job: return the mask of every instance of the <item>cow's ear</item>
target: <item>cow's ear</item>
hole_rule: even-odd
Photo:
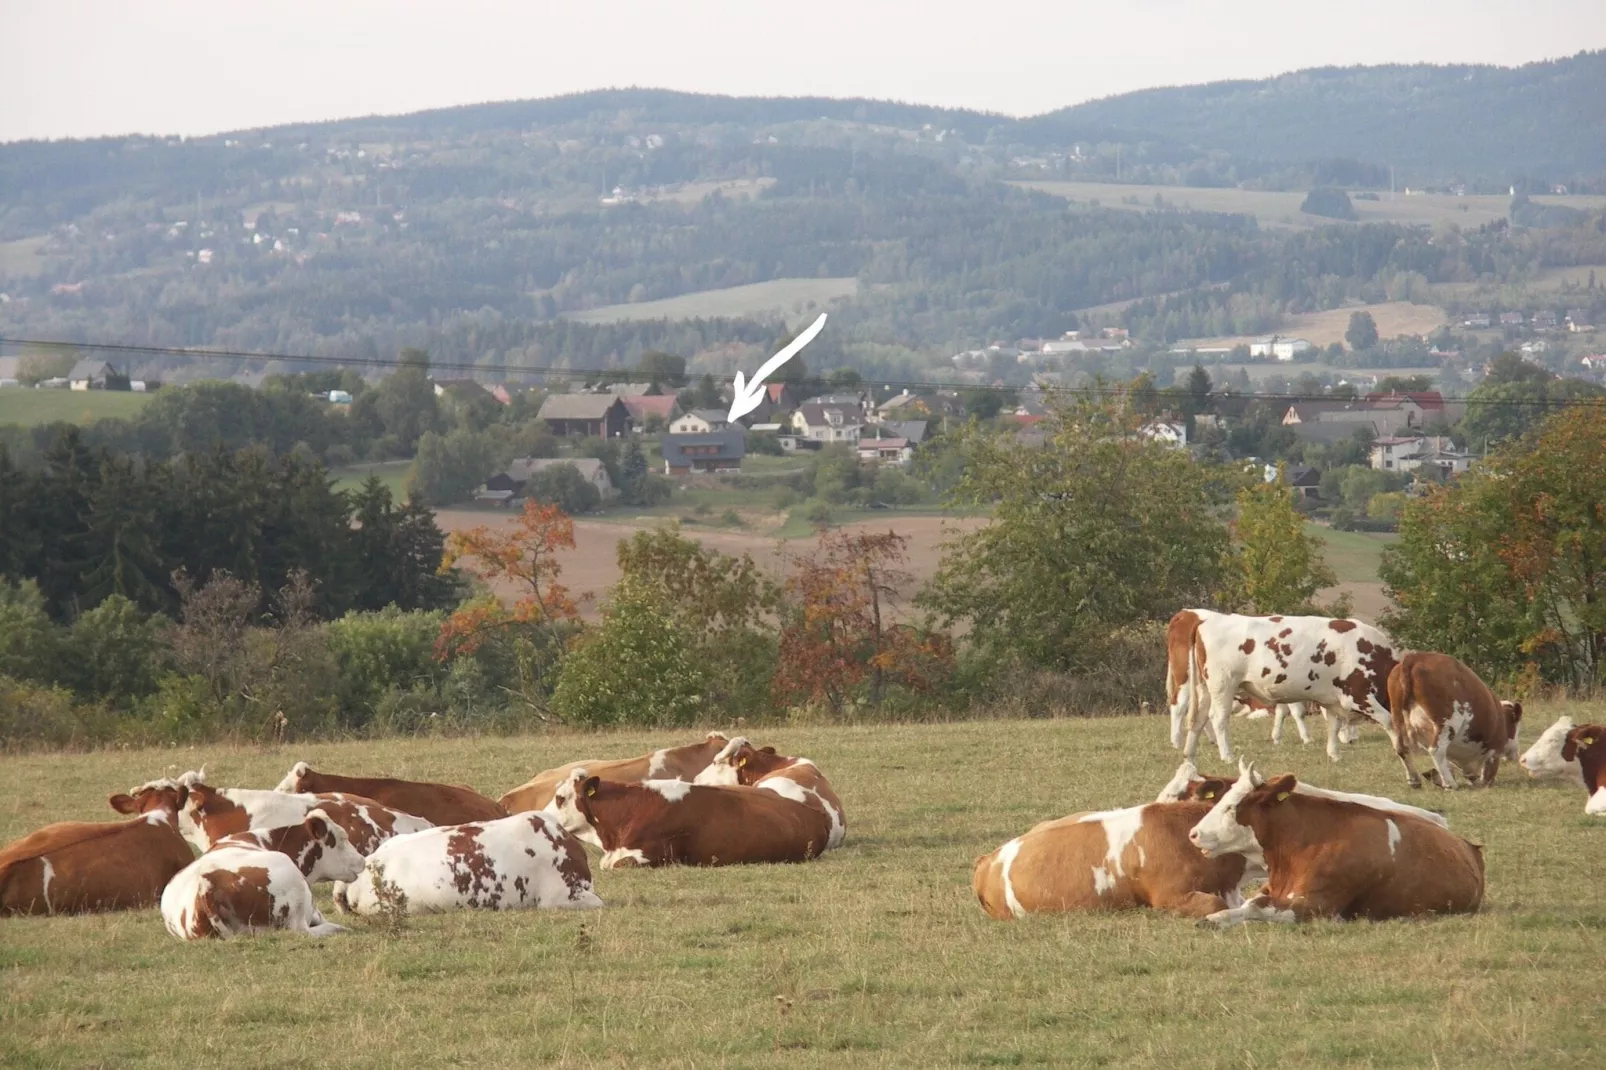
[[[308,832],[317,840],[325,840],[330,834],[330,825],[321,812],[314,811],[305,818],[304,824]]]
[[[596,776],[588,776],[581,785],[581,794],[587,797],[594,797],[597,793],[600,782],[600,777]]]
[[[775,755],[777,752],[775,746],[765,746],[760,749],[760,753]]]
[[[1511,714],[1511,719],[1513,723],[1520,723],[1523,711],[1521,702],[1513,701],[1509,703]]]
[[[138,813],[138,805],[136,801],[130,794],[120,793],[109,797],[109,804],[114,811],[128,815],[132,815]]]
[[[1266,783],[1266,790],[1273,802],[1283,802],[1293,793],[1297,784],[1297,778],[1292,774],[1284,774]]]

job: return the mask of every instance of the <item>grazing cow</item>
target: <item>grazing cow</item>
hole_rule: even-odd
[[[1519,763],[1534,779],[1556,779],[1568,781],[1582,787],[1587,786],[1581,766],[1576,757],[1570,758],[1562,757],[1568,735],[1576,726],[1571,717],[1562,716],[1541,734],[1535,742],[1519,759]]]
[[[1264,892],[1242,905],[1208,915],[1200,924],[1223,928],[1249,921],[1297,922],[1320,918],[1366,918],[1378,920],[1432,913],[1473,913],[1480,907],[1484,888],[1484,866],[1481,849],[1435,824],[1410,815],[1298,792],[1296,778],[1289,773],[1265,783],[1251,764],[1246,766],[1236,782],[1187,836],[1207,858],[1236,854],[1263,857],[1270,878]]]
[[[589,909],[604,905],[592,888],[591,872],[582,845],[550,816],[540,811],[494,820],[437,828],[388,842],[370,857],[362,873],[351,884],[334,886],[335,903],[340,910],[368,916],[380,912],[392,887],[405,895],[407,911],[430,912],[464,908],[503,910],[526,908]]]
[[[366,856],[389,838],[433,827],[430,821],[386,807],[370,799],[333,792],[319,795],[250,789],[217,789],[205,784],[200,773],[187,774],[188,797],[182,815],[190,839],[204,852],[224,836],[256,829],[275,828],[299,824],[312,810],[322,810],[328,818],[343,829],[355,848]]]
[[[183,941],[284,929],[320,937],[343,929],[326,921],[316,906],[310,884],[320,880],[349,880],[361,872],[364,861],[341,828],[315,809],[297,825],[232,834],[223,838],[170,882],[161,897],[162,916],[169,932]]]
[[[492,820],[507,816],[507,812],[497,803],[465,786],[382,778],[359,778],[317,773],[304,762],[297,762],[277,787],[277,791],[289,793],[342,793],[374,800],[387,807],[422,818],[437,826],[453,825],[473,821]]]
[[[0,848],[0,914],[69,914],[141,908],[156,904],[164,886],[193,860],[193,852],[178,830],[178,807],[184,790],[170,782],[165,788],[148,790],[143,805],[129,794],[112,795],[109,803],[118,812],[137,816],[124,822],[57,822]]]
[[[1135,909],[1142,906],[1199,918],[1243,903],[1239,888],[1245,872],[1245,859],[1236,855],[1206,859],[1187,842],[1187,832],[1210,811],[1210,804],[1201,802],[1155,803],[1107,812],[1081,813],[1042,823],[975,861],[972,888],[986,914],[1005,921],[1033,913]]]
[[[827,779],[808,758],[778,756],[773,747],[755,749],[746,738],[736,736],[692,782],[703,785],[743,785],[768,790],[825,814],[831,823],[825,849],[839,847],[845,835],[845,820],[842,805]]]
[[[1168,624],[1168,679],[1175,741],[1184,712],[1189,729],[1182,747],[1188,759],[1196,758],[1199,737],[1209,721],[1223,761],[1233,761],[1228,729],[1234,698],[1244,692],[1268,704],[1299,701],[1319,705],[1327,717],[1327,754],[1332,761],[1339,761],[1338,741],[1342,721],[1367,717],[1391,731],[1386,683],[1396,661],[1393,643],[1380,629],[1356,620],[1306,616],[1248,616],[1183,609]]]
[[[710,732],[703,741],[681,747],[662,749],[648,754],[626,759],[574,761],[542,772],[524,784],[502,796],[500,802],[509,814],[542,809],[552,812],[550,805],[558,785],[567,780],[574,770],[584,768],[601,778],[620,783],[632,783],[652,779],[692,781],[730,741],[723,733]],[[594,835],[581,837],[596,844]]]
[[[1592,816],[1606,815],[1606,725],[1584,725],[1573,728],[1566,736],[1562,753],[1563,760],[1576,761],[1579,765],[1586,790],[1590,793],[1584,812]]]
[[[1494,779],[1502,757],[1515,762],[1518,758],[1518,731],[1522,711],[1519,703],[1499,700],[1471,669],[1452,656],[1436,653],[1406,653],[1389,675],[1388,688],[1392,738],[1411,787],[1420,789],[1422,781],[1409,757],[1412,744],[1429,753],[1435,771],[1431,775],[1445,790],[1456,788],[1452,762],[1474,786],[1488,786]]]
[[[774,792],[739,786],[706,786],[668,780],[649,780],[631,785],[605,781],[578,768],[558,787],[553,804],[565,828],[572,830],[588,825],[597,831],[604,850],[602,868],[680,864],[708,866],[752,863],[804,861],[819,856],[828,840],[832,823],[827,815]]]

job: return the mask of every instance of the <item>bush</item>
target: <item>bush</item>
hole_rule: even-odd
[[[782,456],[786,452],[781,445],[779,437],[775,434],[770,432],[750,432],[746,437],[746,452],[750,454],[758,454],[776,456]]]
[[[789,510],[798,500],[798,493],[791,486],[780,486],[773,494],[771,498],[771,504],[773,508],[779,511]]]
[[[101,706],[75,704],[71,693],[62,688],[37,686],[0,675],[0,744],[9,747],[24,745],[63,747],[82,746],[107,740],[116,733],[116,720]]]
[[[620,725],[680,726],[692,722],[704,707],[705,678],[679,628],[671,618],[654,610],[645,593],[624,582],[616,590],[602,623],[576,641],[562,662],[558,684],[551,701],[552,714],[569,723],[591,726]]]
[[[131,600],[115,593],[74,622],[66,641],[63,668],[80,695],[122,705],[131,699],[152,693],[166,664],[165,619],[146,617]]]
[[[35,581],[29,578],[14,587],[0,576],[0,676],[46,683],[53,682],[53,673],[60,644],[58,629],[46,612],[44,597]]]
[[[555,505],[565,513],[575,515],[595,511],[601,504],[601,495],[597,487],[585,479],[574,464],[559,464],[550,466],[534,474],[527,482],[525,492],[528,497],[543,503]]]
[[[1358,218],[1354,207],[1345,191],[1334,187],[1318,187],[1311,190],[1300,206],[1300,212],[1327,218],[1345,220],[1354,220]]]
[[[433,695],[441,668],[434,656],[434,645],[445,615],[438,612],[404,612],[391,605],[377,612],[352,612],[327,625],[328,646],[339,668],[341,724],[354,727],[370,723],[382,698],[394,690],[408,691],[421,687]]]

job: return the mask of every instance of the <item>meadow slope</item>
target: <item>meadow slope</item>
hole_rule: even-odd
[[[319,942],[288,935],[184,946],[166,934],[156,911],[81,918],[0,919],[0,1065],[164,1067],[180,1064],[293,1067],[530,1066],[1000,1066],[1244,1067],[1598,1066],[1598,1013],[1606,960],[1606,822],[1585,820],[1581,790],[1533,783],[1508,766],[1490,791],[1410,794],[1381,732],[1373,729],[1331,769],[1317,747],[1270,747],[1265,722],[1239,723],[1238,745],[1272,770],[1290,769],[1330,786],[1402,796],[1445,810],[1455,830],[1487,846],[1488,898],[1481,916],[1428,921],[1244,928],[1221,936],[1158,914],[1040,917],[1004,924],[983,917],[968,889],[973,859],[1043,818],[1149,800],[1176,766],[1161,718],[756,729],[756,738],[814,758],[833,779],[848,812],[845,847],[807,865],[597,873],[606,909],[585,915],[469,913],[415,919],[397,936],[358,920],[352,932]],[[493,795],[566,758],[633,754],[700,734],[679,732],[184,749],[1,757],[0,838],[10,839],[50,820],[111,817],[105,796],[167,770],[207,764],[211,781],[270,787],[299,757],[329,769],[465,781]],[[1558,711],[1534,707],[1529,737]]]

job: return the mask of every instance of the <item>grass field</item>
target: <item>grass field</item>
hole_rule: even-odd
[[[1010,184],[1038,190],[1083,205],[1095,200],[1103,207],[1141,211],[1153,209],[1157,193],[1166,207],[1252,215],[1262,224],[1309,227],[1327,225],[1335,221],[1300,213],[1299,207],[1306,195],[1304,191],[1282,192],[1082,182],[1048,181],[1023,181]],[[1385,192],[1378,201],[1351,199],[1360,222],[1395,222],[1426,225],[1448,220],[1464,227],[1474,227],[1506,218],[1512,198],[1504,195],[1396,195],[1391,199]],[[1537,203],[1565,205],[1593,211],[1606,205],[1606,196],[1580,195],[1533,198]],[[1136,198],[1139,203],[1123,203],[1123,198]]]
[[[397,503],[406,499],[405,477],[412,462],[407,460],[356,464],[333,469],[330,474],[335,478],[335,490],[356,490],[372,475],[377,475],[390,490],[393,498]]]
[[[1306,528],[1325,542],[1325,558],[1328,565],[1333,568],[1341,582],[1377,582],[1382,552],[1385,547],[1398,539],[1398,534],[1342,531],[1325,526],[1312,524]]]
[[[28,426],[63,421],[83,425],[105,417],[131,418],[154,397],[150,394],[115,391],[72,391],[63,389],[41,390],[15,387],[0,389],[0,424],[19,424]]]
[[[287,935],[188,945],[168,937],[155,910],[97,917],[0,919],[0,1064],[31,1067],[212,1065],[296,1067],[866,1066],[1389,1067],[1598,1066],[1600,988],[1606,973],[1606,823],[1582,817],[1583,791],[1530,782],[1508,766],[1490,791],[1409,793],[1381,732],[1372,729],[1331,768],[1316,746],[1271,748],[1263,721],[1235,724],[1238,747],[1273,771],[1291,770],[1328,786],[1400,796],[1445,810],[1455,831],[1485,845],[1489,888],[1480,916],[1419,921],[1246,927],[1220,936],[1156,913],[1044,916],[1001,924],[983,917],[968,889],[972,860],[1041,819],[1150,800],[1176,766],[1160,718],[752,730],[758,740],[816,759],[843,798],[849,829],[844,847],[809,865],[595,872],[605,909],[587,915],[462,913],[416,918],[397,936],[357,919],[351,932],[319,942]],[[0,758],[9,792],[0,809],[0,838],[10,839],[53,819],[111,819],[105,796],[159,773],[207,764],[212,782],[270,787],[297,758],[334,770],[465,781],[493,795],[566,758],[633,754],[700,735],[687,732],[335,744],[270,749],[225,747]],[[1558,711],[1532,708],[1530,736]]]
[[[1401,334],[1425,336],[1446,324],[1447,316],[1443,309],[1436,306],[1401,302],[1367,304],[1289,316],[1277,330],[1278,334],[1302,338],[1316,346],[1326,346],[1334,342],[1342,342],[1352,314],[1363,311],[1372,313],[1380,338],[1391,339]],[[1265,335],[1247,335],[1210,339],[1188,339],[1177,344],[1215,347],[1247,344]]]
[[[45,270],[46,260],[38,254],[48,241],[48,236],[43,235],[0,243],[0,276],[30,277],[39,275]]]
[[[774,312],[794,312],[810,310],[808,305],[823,306],[838,298],[850,298],[857,293],[857,280],[850,277],[832,278],[790,278],[687,294],[659,300],[608,306],[566,315],[568,319],[584,323],[603,323],[657,319],[685,319],[726,316],[735,317]]]

